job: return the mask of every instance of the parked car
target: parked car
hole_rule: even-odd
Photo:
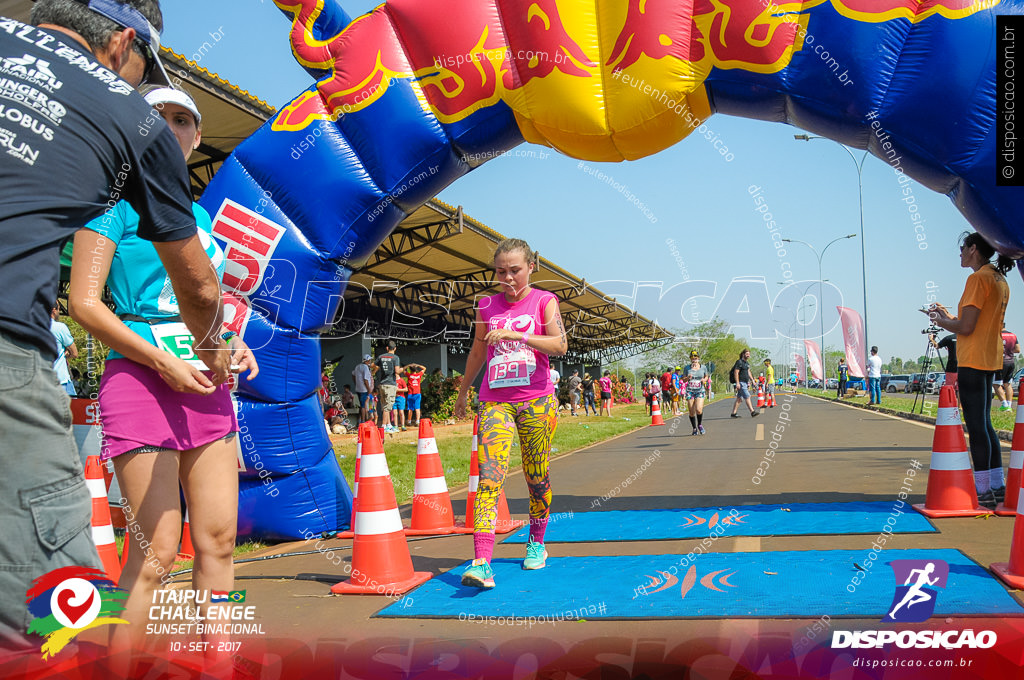
[[[862,377],[849,376],[847,382],[847,389],[853,389],[866,390],[866,380]]]
[[[811,389],[821,389],[821,383],[820,379],[812,378],[808,382],[807,387]]]
[[[1024,375],[1024,367],[1015,372],[1011,379],[1014,385],[1015,392],[1019,389],[1021,380]]]
[[[826,379],[826,389],[838,389],[838,378],[830,378]]]
[[[927,376],[924,389],[926,394],[937,394],[945,382],[945,372],[930,372]]]
[[[908,393],[921,391],[927,375],[923,373],[913,373],[910,377],[904,391]]]
[[[890,375],[888,380],[882,388],[885,391],[891,393],[902,392],[906,392],[911,376],[906,374],[902,374],[898,375]]]

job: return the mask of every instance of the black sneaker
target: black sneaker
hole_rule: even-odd
[[[759,414],[760,416],[760,411],[754,411],[752,412],[751,413],[751,417],[757,417]]]
[[[1005,501],[1005,493],[1006,489],[1005,485],[1000,487],[992,489],[995,499],[1000,503]]]
[[[732,413],[730,417],[733,418],[739,418],[740,416],[736,413]]]
[[[989,509],[994,509],[997,505],[997,501],[994,493],[992,489],[990,489],[979,495],[978,500],[980,505]]]
[[[697,428],[694,428],[692,432],[692,434],[693,436],[697,436],[699,433]]]

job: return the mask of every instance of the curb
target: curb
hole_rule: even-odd
[[[877,407],[873,408],[866,404],[844,401],[839,399],[819,396],[803,393],[797,393],[805,396],[823,401],[835,403],[846,406],[857,408],[871,412],[883,413],[904,419],[916,421],[934,426],[937,418],[915,413],[910,413],[889,408]],[[1001,441],[1012,443],[1012,432],[1004,430],[996,430],[997,435]]]

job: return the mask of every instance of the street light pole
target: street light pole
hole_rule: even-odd
[[[805,388],[809,383],[807,372],[809,367],[808,360],[806,340],[806,314],[804,311],[804,321],[801,325],[803,331],[805,367]],[[800,300],[800,311],[804,310],[803,300],[807,292],[814,282],[812,281],[803,291]],[[818,304],[818,314],[821,315],[821,304],[819,297]],[[781,285],[790,285],[785,282],[776,282]],[[820,283],[826,282],[831,280],[823,279]],[[823,381],[824,379],[824,364],[823,366]],[[795,313],[793,318],[797,319]],[[821,361],[824,363],[823,356]]]
[[[822,379],[822,389],[824,393],[826,390],[827,370],[825,367],[824,350],[823,307],[822,303],[823,299],[823,294],[822,265],[824,254],[831,245],[839,241],[856,237],[856,234],[849,234],[844,236],[834,239],[827,244],[819,255],[816,249],[808,242],[797,239],[790,239],[786,238],[780,239],[784,242],[793,243],[800,243],[810,248],[817,258],[819,273],[819,286],[818,313],[820,325],[820,347],[823,378]]]
[[[866,242],[864,236],[863,170],[863,165],[869,153],[866,149],[859,162],[853,153],[846,145],[836,142],[849,154],[857,170],[858,178],[858,190],[860,225],[860,233],[862,249],[862,286],[864,314],[863,318],[864,332],[864,358],[866,364],[867,353],[870,346],[868,339],[868,313],[866,287]],[[819,139],[829,139],[824,137],[801,134],[794,135],[794,139],[804,141],[811,141]]]

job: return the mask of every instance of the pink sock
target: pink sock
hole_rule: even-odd
[[[474,554],[476,559],[484,558],[489,563],[492,558],[494,547],[495,537],[495,533],[477,532],[474,535]]]
[[[541,518],[530,518],[530,540],[534,542],[543,543],[547,524],[549,518],[545,516]]]

